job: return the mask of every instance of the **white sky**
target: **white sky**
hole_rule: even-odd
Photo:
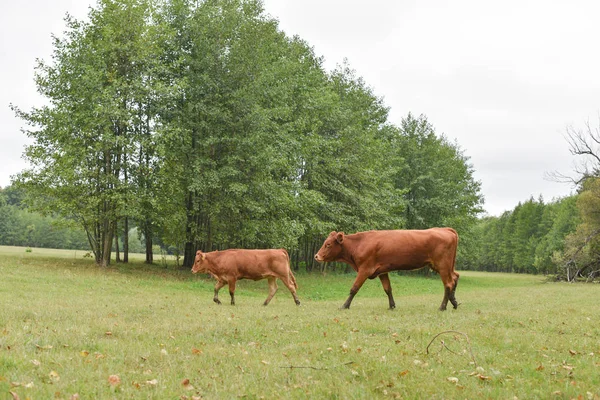
[[[582,127],[586,121],[597,126],[600,109],[600,54],[598,50],[600,2],[573,0],[507,0],[500,2],[473,0],[444,1],[440,0],[265,0],[266,11],[280,21],[280,28],[290,35],[297,34],[314,47],[317,54],[324,56],[327,68],[331,69],[346,59],[391,109],[390,120],[397,125],[409,111],[416,115],[425,114],[438,133],[458,143],[473,164],[476,179],[481,181],[486,210],[492,215],[498,215],[533,197],[543,196],[545,201],[571,194],[573,187],[544,179],[545,172],[557,171],[571,175],[574,161],[564,137],[567,126]],[[24,0],[1,3],[0,14],[0,187],[9,184],[10,177],[26,167],[21,155],[27,139],[19,130],[22,124],[7,106],[11,102],[25,109],[41,103],[33,82],[33,70],[36,57],[49,60],[52,48],[51,33],[60,35],[64,28],[63,17],[66,11],[83,19],[92,0]]]

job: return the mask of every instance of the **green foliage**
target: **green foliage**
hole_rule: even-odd
[[[557,254],[561,254],[567,236],[576,230],[579,222],[578,212],[575,206],[577,199],[575,195],[551,203],[545,204],[541,198],[537,201],[532,198],[524,203],[519,203],[514,210],[506,212],[499,217],[488,217],[481,219],[474,230],[474,234],[477,251],[468,254],[466,264],[469,268],[490,271],[529,273],[556,274],[561,264],[556,258]]]
[[[147,262],[151,262],[154,241],[183,252],[187,266],[198,248],[209,250],[228,247],[284,247],[311,269],[315,249],[330,230],[353,232],[362,230],[454,226],[468,249],[470,232],[481,206],[480,183],[473,180],[473,169],[459,147],[437,134],[424,116],[415,119],[409,114],[399,129],[388,122],[388,109],[370,87],[345,63],[329,73],[308,43],[279,31],[278,22],[264,12],[262,2],[254,0],[223,0],[205,1],[101,0],[90,11],[87,23],[67,17],[67,30],[62,38],[55,38],[51,63],[40,62],[35,72],[38,89],[48,100],[48,105],[25,112],[15,108],[16,113],[32,127],[27,132],[32,141],[25,154],[32,167],[20,174],[15,184],[29,209],[48,215],[59,215],[82,226],[98,263],[108,265],[115,231],[131,219],[146,243]],[[34,229],[24,230],[34,237]]]
[[[576,201],[576,207],[579,223],[574,231],[569,233],[565,239],[564,250],[556,252],[553,256],[553,261],[559,265],[558,278],[570,281],[581,278],[588,280],[600,277],[600,267],[599,263],[600,255],[600,219],[598,211],[600,207],[600,178],[589,177],[583,181],[580,192]]]

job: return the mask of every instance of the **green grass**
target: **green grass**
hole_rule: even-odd
[[[142,399],[229,398],[330,398],[351,399],[394,398],[417,399],[488,398],[497,399],[600,398],[600,286],[547,283],[539,276],[462,272],[457,292],[459,310],[437,311],[442,298],[442,285],[438,277],[391,276],[398,309],[387,311],[387,299],[378,280],[367,281],[355,298],[350,310],[340,310],[355,276],[351,275],[297,275],[302,306],[297,308],[283,284],[268,308],[261,305],[267,294],[267,282],[239,281],[235,306],[230,306],[226,287],[221,291],[222,307],[212,303],[213,281],[186,271],[134,263],[102,269],[78,255],[35,249],[31,252],[0,247],[0,398],[11,398],[9,391],[30,399],[70,398],[76,392],[83,399],[137,398]],[[118,375],[121,383],[113,387],[109,384],[110,375]],[[443,333],[425,350],[436,334],[451,330],[465,333]]]

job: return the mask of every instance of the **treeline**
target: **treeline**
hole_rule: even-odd
[[[579,196],[571,196],[546,204],[541,198],[537,200],[531,198],[527,201],[519,204],[512,210],[504,212],[500,217],[483,217],[474,228],[474,235],[472,250],[466,258],[464,267],[468,269],[496,272],[507,272],[557,275],[562,273],[564,266],[562,259],[567,247],[564,240],[577,229],[581,222],[580,211],[577,206]]]
[[[22,202],[22,194],[12,186],[0,189],[0,245],[7,246],[14,246],[81,250],[90,251],[90,246],[85,233],[80,226],[59,216],[45,215],[27,210]],[[138,235],[137,228],[132,228],[129,233],[130,251],[136,253],[144,253],[143,239]],[[117,243],[114,243],[113,250],[117,250]]]
[[[101,0],[90,11],[88,21],[78,21],[68,17],[65,35],[55,38],[51,62],[40,61],[34,78],[39,92],[48,100],[44,106],[25,111],[13,105],[15,111],[29,126],[27,133],[32,143],[24,153],[32,168],[21,172],[14,182],[29,209],[47,215],[57,215],[81,227],[99,265],[108,265],[115,242],[121,243],[125,262],[129,251],[129,231],[136,225],[145,239],[146,262],[153,262],[153,240],[184,253],[184,266],[191,265],[196,249],[286,247],[295,265],[313,269],[313,255],[331,229],[350,233],[370,229],[421,228],[450,225],[461,233],[461,258],[470,250],[471,232],[483,203],[479,183],[473,179],[473,167],[459,146],[437,133],[425,116],[407,115],[398,127],[388,121],[388,107],[346,64],[328,72],[310,45],[298,37],[288,37],[257,0]]]

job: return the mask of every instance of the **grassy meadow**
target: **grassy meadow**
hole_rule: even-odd
[[[600,285],[549,283],[539,276],[462,272],[457,291],[459,310],[437,311],[442,298],[442,284],[437,276],[430,277],[391,275],[397,310],[387,311],[387,299],[378,280],[367,281],[348,310],[338,309],[346,298],[355,275],[297,275],[301,305],[297,308],[283,283],[269,307],[261,306],[267,295],[267,282],[240,281],[236,293],[236,306],[230,306],[227,287],[220,292],[221,306],[212,303],[213,280],[171,267],[147,266],[138,261],[105,269],[97,267],[84,253],[49,250],[0,247],[0,398],[69,399],[77,393],[79,399],[262,399],[292,398],[361,399],[386,398],[421,399],[572,399],[600,399]]]

